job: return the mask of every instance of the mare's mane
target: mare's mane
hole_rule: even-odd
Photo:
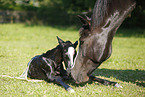
[[[93,12],[92,19],[91,23],[92,23],[94,27],[99,26],[101,23],[102,22],[107,10],[107,6],[108,0],[97,0],[94,7]],[[94,19],[95,19],[95,20],[94,21]],[[97,21],[96,22],[96,20],[97,20]]]
[[[124,11],[127,7],[128,9],[128,6],[132,6],[130,5],[135,1],[133,0],[130,1],[126,0],[97,0],[94,7],[93,12],[91,19],[92,19],[91,22],[93,28],[95,28],[99,26],[104,22],[105,18],[105,17],[109,16],[109,15],[114,13],[115,11],[119,11],[121,14],[123,10]]]

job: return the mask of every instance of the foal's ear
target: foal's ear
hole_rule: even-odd
[[[59,45],[63,46],[64,41],[57,36],[58,41]]]
[[[78,44],[78,42],[77,40],[74,44],[74,48],[76,48]]]

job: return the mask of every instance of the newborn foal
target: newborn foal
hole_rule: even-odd
[[[45,53],[41,54],[43,55],[38,55],[32,58],[30,62],[28,64],[29,67],[28,72],[28,77],[32,78],[33,79],[39,79],[49,81],[53,81],[57,83],[58,84],[62,85],[67,91],[74,92],[74,90],[69,86],[62,81],[64,79],[62,78],[67,78],[68,75],[69,77],[70,70],[73,68],[74,64],[74,58],[76,54],[76,53],[75,49],[78,43],[77,41],[73,44],[69,41],[67,41],[65,42],[58,37],[57,38],[59,43],[56,47],[51,50],[49,50]],[[67,69],[65,70],[64,70],[62,62],[64,61],[65,65]]]

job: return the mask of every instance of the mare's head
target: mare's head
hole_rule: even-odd
[[[70,71],[74,66],[74,59],[76,55],[76,51],[75,48],[77,47],[78,43],[78,41],[74,42],[76,43],[72,43],[69,41],[65,41],[65,42],[61,39],[58,37],[57,37],[59,44],[62,48],[62,55],[65,66],[68,72],[70,72]]]
[[[104,61],[111,56],[111,46],[113,37],[117,30],[124,20],[132,11],[135,7],[135,3],[134,0],[97,0],[94,7],[92,17],[90,18],[86,17],[84,18],[80,16],[79,17],[83,25],[80,29],[79,47],[77,56],[76,57],[74,68],[71,70],[71,74],[74,80],[78,83],[85,82],[89,80],[89,75]]]

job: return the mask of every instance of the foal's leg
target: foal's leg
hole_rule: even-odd
[[[53,82],[55,82],[55,83],[60,85],[64,87],[67,91],[72,93],[75,92],[69,85],[65,84],[60,76],[55,76],[53,77],[52,78]]]
[[[61,85],[68,91],[72,93],[75,91],[69,86],[70,85],[65,84],[60,76],[56,76],[54,80],[55,80],[56,83]]]
[[[70,76],[69,78],[69,73],[63,68],[63,64],[61,62],[60,67],[60,75],[63,79],[64,80],[70,80],[71,78]]]
[[[90,79],[94,81],[96,81],[105,85],[112,85],[118,88],[122,88],[122,86],[116,82],[109,81],[104,79],[98,78],[94,76],[90,75],[92,76],[89,76]]]
[[[75,91],[69,86],[70,85],[65,84],[60,76],[55,76],[54,68],[54,64],[55,66],[56,64],[53,60],[49,59],[47,59],[43,57],[43,59],[45,63],[43,64],[45,64],[45,68],[43,68],[44,73],[45,72],[48,79],[49,80],[61,85],[68,91],[72,93],[73,92]]]

